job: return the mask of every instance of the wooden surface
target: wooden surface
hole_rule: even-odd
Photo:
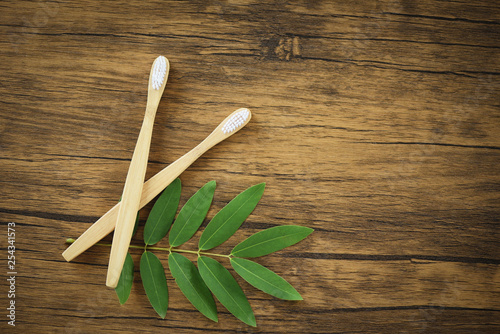
[[[500,6],[494,1],[234,1],[119,1],[1,1],[0,6],[0,114],[0,211],[2,234],[1,332],[37,333],[198,333],[498,333],[500,329],[500,255],[499,232],[500,202],[500,125],[499,92]],[[254,116],[245,129],[212,149],[181,175],[183,190],[181,204],[207,181],[216,180],[218,185],[209,218],[238,193],[252,184],[268,183],[262,201],[235,236],[216,250],[224,253],[247,235],[271,226],[296,223],[316,230],[305,242],[257,260],[291,282],[305,298],[300,303],[277,300],[240,281],[257,317],[258,328],[251,328],[237,320],[219,304],[220,323],[212,323],[195,310],[176,287],[169,273],[170,307],[165,321],[158,318],[146,299],[137,269],[131,298],[121,307],[113,290],[105,287],[109,248],[95,246],[69,264],[61,257],[67,237],[77,237],[119,199],[144,112],[151,61],[161,54],[170,60],[171,72],[156,118],[146,178],[150,177],[199,143],[232,111],[240,107],[250,107]],[[7,222],[16,222],[16,328],[7,325]],[[132,251],[137,268],[140,251]],[[132,244],[141,244],[141,229]],[[144,221],[150,205],[140,213]],[[157,253],[166,265],[166,254]],[[199,233],[189,244],[195,247]]]

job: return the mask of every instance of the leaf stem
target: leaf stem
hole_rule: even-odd
[[[207,252],[199,251],[198,254],[200,255],[204,255],[215,256],[222,257],[231,258],[231,255],[227,255],[211,253]]]
[[[172,252],[185,253],[198,254],[198,252],[196,251],[188,250],[176,249],[172,248],[171,250]]]
[[[152,250],[157,250],[171,252],[186,253],[197,254],[198,256],[203,255],[231,258],[231,253],[230,255],[218,254],[200,251],[200,250],[196,251],[190,250],[176,249],[171,247],[167,248],[160,247],[148,246],[129,245],[129,248],[138,249],[142,249],[146,250],[146,248]],[[111,244],[103,243],[97,243],[94,245],[102,246],[111,247]],[[70,238],[66,240],[66,243],[71,244],[76,241],[75,240]]]
[[[207,255],[212,256],[225,257],[230,258],[230,255],[217,254],[213,253],[205,252],[199,250],[197,251],[187,250],[177,249],[173,249],[172,247],[171,251],[175,252],[184,253],[188,253],[200,255]]]

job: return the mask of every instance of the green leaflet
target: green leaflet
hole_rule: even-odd
[[[312,233],[313,229],[301,226],[291,225],[286,226],[279,226],[267,229],[254,234],[234,247],[231,253],[231,255],[239,257],[257,257],[266,255],[292,245],[302,240]]]
[[[285,280],[274,272],[259,264],[249,260],[240,258],[231,258],[231,264],[235,271],[244,279],[254,287],[280,299],[291,300],[302,300],[302,298],[298,292]]]
[[[204,315],[210,319],[216,322],[218,321],[216,304],[210,291],[204,282],[197,268],[192,262],[182,255],[177,253],[171,253],[168,260],[170,271],[180,289],[186,297],[193,305],[198,310]]]
[[[165,318],[168,305],[168,289],[164,269],[159,259],[151,252],[145,251],[141,257],[140,268],[141,277],[146,294],[152,306],[161,318]]]
[[[198,259],[198,266],[200,274],[208,287],[217,298],[226,308],[230,312],[236,317],[248,325],[256,327],[256,322],[254,314],[248,301],[245,295],[235,279],[228,270],[217,261],[211,258],[200,256]]]
[[[178,207],[181,193],[181,182],[179,178],[177,178],[164,190],[154,205],[149,215],[144,228],[144,241],[146,245],[154,245],[166,235],[172,223]]]
[[[221,244],[229,238],[240,227],[243,222],[250,214],[258,203],[263,194],[265,186],[265,183],[260,183],[247,189],[238,195],[216,214],[204,230],[199,241],[199,248],[202,250],[207,250],[215,247]]]
[[[133,280],[134,269],[134,265],[133,260],[130,254],[131,253],[127,253],[123,268],[115,291],[119,299],[121,305],[125,304],[129,297],[131,291]]]
[[[188,241],[195,233],[203,222],[204,219],[211,205],[215,190],[216,185],[216,181],[210,181],[194,194],[185,204],[179,213],[173,225],[169,235],[169,242],[172,247],[176,247]]]

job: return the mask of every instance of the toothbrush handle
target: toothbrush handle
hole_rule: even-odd
[[[129,246],[133,231],[135,218],[139,209],[139,204],[145,177],[151,140],[151,137],[157,105],[152,106],[148,105],[131,161],[124,187],[121,204],[118,212],[111,250],[109,260],[106,285],[111,288],[115,288],[118,282]]]
[[[190,151],[159,172],[148,180],[144,185],[140,203],[140,208],[144,207],[148,203],[152,200],[162,191],[203,154],[220,141],[214,142],[209,142],[207,138]]]
[[[202,142],[186,154],[155,175],[144,183],[138,209],[142,208],[153,199],[197,159],[208,150],[225,138],[219,140],[213,136],[209,136]],[[122,203],[119,202],[91,226],[73,243],[62,253],[64,259],[69,262],[99,241],[114,230],[118,215],[119,209]]]

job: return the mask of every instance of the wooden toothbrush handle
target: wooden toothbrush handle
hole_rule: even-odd
[[[147,108],[143,122],[133,154],[125,183],[120,207],[119,207],[110,255],[106,283],[107,287],[116,288],[126,256],[132,236],[135,221],[141,197],[147,165],[154,119],[156,108]]]
[[[207,141],[208,138],[183,156],[178,159],[152,177],[144,184],[140,204],[140,208],[144,207],[148,203],[152,200],[162,191],[196,160],[209,149],[219,142],[213,142]]]

